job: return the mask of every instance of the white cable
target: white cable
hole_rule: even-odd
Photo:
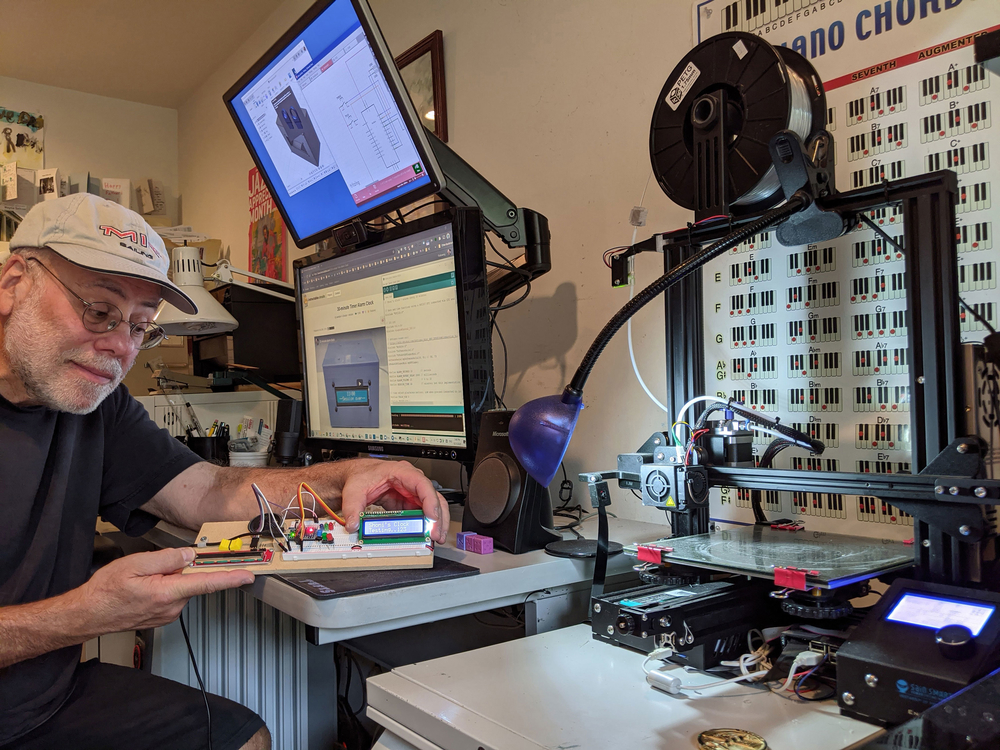
[[[627,322],[627,338],[630,357],[634,373],[640,385],[646,394],[656,405],[661,410],[669,414],[669,408],[662,403],[649,389],[643,379],[639,371],[635,357],[632,336],[632,320],[630,317]],[[632,301],[634,294],[634,272],[629,275],[629,300]],[[644,202],[644,198],[649,182],[649,178],[648,176],[640,201],[640,208]],[[635,245],[638,227],[634,226],[631,242],[631,246]],[[634,265],[634,255],[628,261]],[[649,175],[652,176],[652,170]]]
[[[729,401],[713,396],[698,396],[693,398],[683,405],[678,413],[675,423],[684,421],[683,416],[688,410],[693,405],[700,402],[715,402],[728,405]]]
[[[738,661],[721,662],[724,666],[740,667],[741,674],[735,677],[698,685],[682,685],[680,677],[657,670],[650,670],[645,667],[654,658],[664,659],[673,654],[659,655],[660,650],[670,652],[670,649],[660,649],[649,654],[642,665],[647,681],[651,686],[671,694],[676,694],[681,691],[697,691],[747,680],[759,680],[771,670],[771,663],[767,658],[770,648],[759,631],[754,630],[747,633],[748,647],[751,651],[740,656]],[[762,644],[754,649],[752,642],[754,633],[761,639]],[[759,666],[755,671],[749,671],[752,666]],[[685,621],[685,629],[689,630]]]

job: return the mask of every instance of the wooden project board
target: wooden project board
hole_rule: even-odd
[[[271,562],[251,565],[217,565],[185,568],[181,573],[190,574],[218,570],[249,570],[258,575],[281,573],[304,573],[330,571],[360,571],[378,569],[416,569],[433,567],[433,545],[419,544],[367,544],[360,550],[353,549],[357,544],[357,533],[348,533],[342,527],[336,526],[333,545],[322,545],[341,554],[334,558],[289,560],[267,534],[261,536],[261,547],[275,551]],[[210,544],[204,548],[195,547],[196,553],[219,552],[219,542],[247,533],[248,521],[216,522],[203,524],[196,539],[206,537]],[[243,537],[244,550],[249,549],[250,537]]]

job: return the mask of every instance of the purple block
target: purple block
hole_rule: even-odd
[[[475,536],[475,532],[459,532],[456,536],[456,548],[458,549],[467,550],[467,541],[470,537]]]
[[[465,540],[466,549],[477,554],[491,554],[493,551],[493,539],[489,536],[475,535]]]

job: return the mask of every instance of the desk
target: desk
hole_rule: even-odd
[[[840,716],[835,702],[803,703],[752,687],[731,685],[713,688],[695,697],[671,696],[649,687],[642,674],[642,654],[593,640],[588,624],[564,629],[396,669],[368,680],[369,717],[386,728],[374,750],[540,750],[544,748],[575,748],[579,750],[606,750],[610,748],[653,748],[675,750],[697,747],[696,736],[707,729],[726,727],[748,729],[764,736],[771,750],[835,750],[858,747],[882,731],[877,727]],[[714,678],[696,673],[683,675],[686,684],[711,682]]]
[[[330,711],[336,673],[333,667],[333,643],[516,604],[526,604],[526,633],[538,633],[583,621],[588,604],[594,561],[557,558],[540,551],[516,555],[498,551],[484,556],[454,549],[454,536],[461,524],[452,522],[447,546],[437,546],[435,554],[480,568],[480,575],[319,601],[271,576],[261,576],[252,585],[191,600],[186,614],[193,647],[208,690],[245,704],[265,717],[274,738],[274,749],[329,746],[330,734],[335,731],[336,711]],[[153,672],[196,687],[197,683],[177,623],[158,630],[153,661]],[[656,538],[668,531],[665,525],[610,519],[610,537],[624,544]],[[192,543],[195,533],[162,524],[146,537],[162,547]],[[620,554],[609,559],[608,577],[632,575],[633,559]],[[584,523],[581,533],[596,538],[596,518]]]

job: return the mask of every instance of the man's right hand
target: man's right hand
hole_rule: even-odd
[[[103,634],[162,626],[176,619],[190,597],[252,583],[254,576],[248,571],[209,571],[191,575],[181,575],[180,570],[194,559],[194,549],[177,548],[124,556],[102,567],[85,584],[62,595],[25,604],[0,607],[0,669],[60,648],[77,645]]]
[[[88,630],[103,633],[159,627],[175,620],[191,597],[253,583],[254,575],[246,571],[218,571],[200,572],[196,575],[182,575],[179,571],[194,559],[195,553],[192,548],[173,548],[151,552],[132,554],[118,559],[98,569],[86,584],[69,593]]]

